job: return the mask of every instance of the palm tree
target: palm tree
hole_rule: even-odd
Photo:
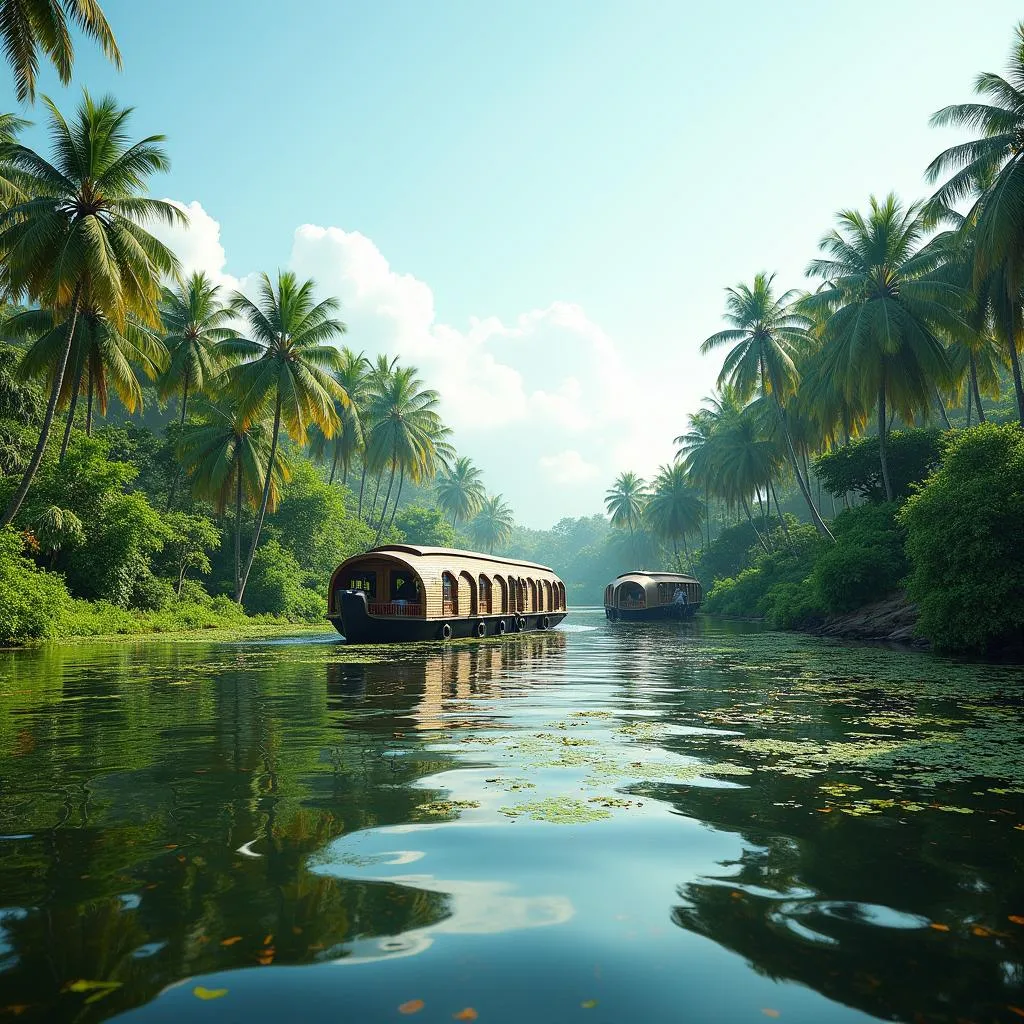
[[[1021,292],[1024,281],[1024,148],[1020,145],[1024,132],[1024,22],[1017,25],[1006,76],[985,72],[977,76],[973,90],[984,101],[947,106],[934,114],[930,123],[940,127],[956,126],[980,133],[980,137],[950,147],[938,155],[927,168],[927,179],[933,182],[952,172],[933,197],[932,203],[943,209],[952,209],[968,198],[975,200],[964,220],[972,225],[976,240],[974,274],[975,285],[997,273],[1001,294],[997,303],[1005,306],[1005,338],[1010,359],[1020,423],[1024,424],[1024,387],[1019,356],[1022,327]]]
[[[362,417],[362,425],[364,437],[364,444],[362,452],[362,468],[358,503],[357,518],[362,519],[364,494],[367,475],[372,471],[377,478],[376,488],[371,508],[367,517],[368,522],[373,518],[382,477],[383,465],[371,465],[371,458],[375,458],[380,453],[371,453],[365,443],[365,438],[372,428],[369,408]],[[376,360],[367,371],[365,378],[368,398],[372,394],[381,392],[387,388],[388,382],[398,363],[397,357],[390,359],[384,354],[379,354]]]
[[[224,368],[216,345],[234,336],[230,326],[232,311],[220,300],[220,289],[202,272],[195,272],[175,289],[164,288],[160,313],[165,334],[164,342],[169,354],[168,367],[160,379],[159,396],[165,400],[173,396],[180,397],[180,425],[185,424],[189,397],[203,392]]]
[[[69,85],[72,75],[74,53],[69,18],[79,30],[99,42],[106,56],[120,69],[121,57],[116,41],[97,0],[0,0],[0,35],[5,53],[15,75],[16,92],[19,102],[34,102],[36,80],[39,69],[39,50],[43,52],[56,69],[62,85]]]
[[[679,567],[678,541],[682,539],[687,559],[692,571],[692,562],[686,538],[689,533],[700,533],[704,517],[704,506],[700,493],[690,483],[685,465],[678,461],[668,466],[662,465],[653,483],[653,491],[643,511],[644,519],[658,537],[671,543],[676,566]]]
[[[804,308],[825,317],[823,370],[841,382],[851,401],[870,402],[872,394],[877,407],[880,459],[887,501],[893,500],[886,450],[889,408],[909,421],[932,406],[935,386],[949,379],[950,369],[941,338],[965,329],[959,312],[965,301],[962,289],[938,271],[942,263],[941,248],[924,244],[928,223],[919,202],[904,207],[892,193],[881,203],[872,195],[868,217],[856,211],[842,211],[838,216],[839,228],[824,237],[819,245],[829,258],[812,261],[807,274],[821,277],[828,286],[803,299]]]
[[[79,397],[84,394],[87,398],[86,433],[91,436],[94,399],[98,401],[100,415],[106,415],[111,387],[130,414],[142,408],[143,396],[137,369],[141,370],[149,380],[155,380],[167,361],[167,353],[157,332],[129,314],[121,330],[86,298],[76,322],[69,360],[70,372],[66,372],[57,405],[69,409],[59,458],[62,463],[66,455]],[[15,315],[8,323],[8,330],[37,339],[28,348],[18,367],[22,378],[50,377],[61,358],[67,343],[68,320],[64,314],[45,309],[30,309]]]
[[[773,403],[784,438],[792,470],[816,528],[823,537],[834,540],[812,499],[808,482],[799,465],[785,403],[797,390],[800,380],[797,360],[808,349],[811,320],[791,307],[797,293],[791,291],[776,297],[771,286],[775,276],[759,272],[751,286],[743,284],[727,289],[727,311],[724,319],[731,327],[706,339],[700,348],[703,354],[723,344],[731,345],[718,380],[719,387],[729,382],[744,403],[756,392]]]
[[[368,416],[371,424],[366,439],[366,451],[370,465],[389,467],[390,477],[377,528],[376,538],[378,542],[383,531],[396,474],[400,472],[399,490],[395,502],[396,509],[405,477],[410,476],[417,482],[436,474],[440,457],[438,445],[449,432],[442,424],[436,410],[440,400],[438,392],[424,388],[414,367],[396,368],[373,387],[368,405]]]
[[[49,399],[36,448],[0,523],[0,528],[11,523],[27,493],[45,451],[74,338],[77,320],[88,287],[89,303],[122,332],[130,314],[149,327],[157,327],[161,278],[177,273],[178,263],[171,251],[143,228],[147,222],[188,223],[185,214],[172,204],[142,196],[148,175],[169,167],[160,136],[152,136],[129,146],[124,133],[132,108],[121,108],[109,96],[97,103],[86,93],[70,126],[51,102],[46,99],[56,163],[50,163],[30,148],[16,144],[4,147],[4,160],[14,172],[26,199],[0,212],[0,251],[5,254],[2,283],[8,294],[22,294],[46,308],[62,312],[67,320],[64,351],[55,365]]]
[[[632,543],[635,539],[635,530],[640,521],[648,496],[646,484],[637,474],[628,471],[620,474],[616,479],[611,489],[606,493],[605,502],[606,510],[610,516],[612,525],[620,527],[627,526]],[[636,551],[634,543],[634,556]]]
[[[475,543],[485,547],[492,554],[496,546],[503,546],[511,540],[514,523],[512,509],[504,500],[501,494],[484,498],[480,509],[469,525],[470,533]]]
[[[17,202],[23,201],[25,197],[18,185],[16,179],[16,173],[7,163],[3,155],[4,148],[15,143],[20,133],[31,124],[27,121],[11,113],[0,113],[0,209],[5,209]]]
[[[228,401],[203,403],[196,421],[183,425],[178,442],[178,454],[195,496],[211,502],[221,516],[230,502],[234,505],[234,579],[236,595],[242,590],[241,527],[243,502],[252,508],[260,507],[266,490],[266,508],[276,509],[283,486],[290,477],[290,469],[280,449],[273,443],[271,422],[267,419],[253,419],[243,416],[236,405]]]
[[[460,457],[447,472],[440,477],[437,487],[437,503],[446,513],[451,515],[453,528],[457,527],[459,522],[471,519],[480,509],[486,496],[482,480],[482,473],[468,457]]]
[[[345,333],[345,325],[332,316],[339,304],[331,297],[317,303],[314,298],[315,283],[311,280],[300,283],[293,272],[279,272],[276,288],[266,273],[259,276],[257,303],[237,291],[230,305],[233,313],[247,320],[251,338],[235,338],[220,343],[217,350],[229,359],[241,358],[247,360],[225,371],[243,419],[261,419],[263,412],[273,405],[272,439],[268,467],[274,464],[282,424],[294,442],[305,445],[310,424],[318,426],[329,439],[340,426],[334,402],[348,403],[348,397],[333,375],[341,366],[340,352],[327,342]],[[268,470],[251,546],[235,598],[240,604],[258,545],[270,495],[271,474]]]
[[[337,382],[349,397],[349,403],[337,402],[335,408],[340,426],[332,439],[328,439],[315,425],[310,430],[310,452],[313,458],[319,461],[330,460],[329,483],[333,484],[339,465],[342,470],[342,485],[346,484],[353,459],[363,450],[364,442],[363,420],[368,396],[368,371],[371,365],[362,353],[356,354],[346,347],[341,347],[340,368],[335,374]]]

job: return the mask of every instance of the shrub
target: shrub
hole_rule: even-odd
[[[1024,546],[1021,542],[1021,525],[1024,520],[1024,432],[1018,426],[985,424],[949,437],[942,466],[905,505],[899,517],[908,532],[906,545],[912,568],[907,592],[920,608],[919,631],[940,649],[989,653],[1005,646],[1024,646]]]
[[[857,439],[814,460],[815,473],[830,492],[836,496],[854,491],[873,503],[885,503],[884,483],[882,478],[878,435],[870,435]],[[938,464],[941,456],[943,432],[935,429],[915,429],[904,431],[893,431],[888,434],[887,453],[890,480],[896,499],[908,497],[915,485],[921,483]]]
[[[774,628],[789,629],[806,626],[821,620],[822,612],[814,586],[806,579],[800,583],[781,583],[774,586],[767,594],[764,601],[766,619]]]
[[[22,554],[22,537],[13,530],[9,528],[0,531],[0,644],[18,644],[55,635],[70,600],[62,578],[40,569]]]

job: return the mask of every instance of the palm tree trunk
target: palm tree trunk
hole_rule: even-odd
[[[1010,294],[1010,327],[1008,345],[1019,421],[1024,427],[1024,382],[1022,378],[1019,355],[1017,345],[1019,308],[1016,294]]]
[[[878,404],[879,452],[885,495],[888,502],[893,502],[893,493],[889,473],[886,442],[887,438],[886,403],[885,382],[883,374],[883,380],[879,389]]]
[[[707,544],[709,548],[711,541],[710,534],[711,529],[709,503],[709,485],[706,479],[704,488],[705,494],[705,517]]]
[[[792,547],[792,542],[788,527],[779,504],[775,490],[773,481],[769,477],[770,501],[774,500],[777,515],[780,522],[787,547]]]
[[[978,379],[976,362],[973,352],[970,355],[970,378],[971,390],[968,397],[973,392],[978,413],[978,417],[979,423],[985,423],[986,419],[982,404]],[[968,421],[967,426],[970,427],[970,406],[968,406]]]
[[[792,468],[803,497],[808,507],[813,523],[821,536],[834,543],[835,539],[828,528],[814,503],[807,481],[802,474],[797,454],[783,406],[779,398],[777,389],[773,389],[777,413],[786,440],[787,450]]]
[[[749,505],[744,494],[741,498],[742,506],[748,521],[754,531],[758,541],[767,555],[771,553],[764,539],[759,532],[753,519]]]
[[[76,370],[67,419],[61,446],[58,462],[62,465],[66,456],[74,423],[83,371],[83,366],[79,365]]]
[[[256,552],[268,504],[277,448],[281,417],[281,396],[278,390],[276,403],[271,446],[260,508],[254,529],[253,540],[236,596],[236,602],[241,606],[244,593]]]
[[[935,388],[935,397],[940,416],[947,430],[952,429],[951,424],[946,411],[945,403],[937,386]]]
[[[399,478],[399,485],[392,511],[391,519],[388,528],[389,530],[393,528],[395,519],[399,505],[400,498],[404,484],[404,466],[400,469]]]
[[[173,503],[182,470],[180,462],[172,480],[168,495],[167,506],[169,510]],[[186,417],[188,393],[188,379],[186,377],[183,383],[183,388],[180,417],[179,422],[179,428],[183,428]]]
[[[76,287],[72,301],[65,347],[54,375],[49,399],[36,447],[19,485],[11,499],[0,522],[0,528],[8,526],[13,520],[22,505],[42,460],[46,447],[72,346],[81,300],[82,286],[80,282]]]
[[[367,523],[371,524],[376,512],[376,506],[382,482],[383,474],[381,473],[377,475],[374,495],[370,510],[368,514]]]
[[[397,459],[393,456],[391,462],[391,468],[389,484],[385,497],[385,501],[381,510],[381,515],[375,538],[375,546],[379,544],[381,535],[383,531],[388,505],[394,482],[397,465]]]
[[[93,369],[91,360],[90,359],[88,370],[88,389],[86,419],[86,436],[91,438],[92,434],[93,401],[94,383]]]
[[[236,594],[240,588],[241,550],[241,517],[243,490],[242,464],[239,462],[236,467],[235,539],[234,552],[234,577]]]
[[[363,499],[367,470],[365,455],[364,453],[358,503],[357,519],[362,520],[362,515]]]
[[[329,476],[329,485],[332,485],[335,477],[340,453],[340,440],[335,440],[334,455]]]

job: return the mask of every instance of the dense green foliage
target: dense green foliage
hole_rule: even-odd
[[[873,503],[886,501],[879,456],[879,439],[877,435],[867,435],[819,456],[814,461],[815,472],[826,488],[836,496],[854,493]],[[923,482],[938,464],[940,457],[941,430],[920,428],[904,431],[892,431],[887,437],[887,458],[890,481],[896,500],[906,500],[914,486]]]
[[[1021,541],[1024,518],[1024,431],[1014,427],[987,424],[949,438],[942,467],[901,511],[900,520],[907,530],[907,548],[912,566],[908,591],[921,608],[920,630],[941,648],[984,653],[1006,645],[1019,650],[1024,644],[1024,546]]]
[[[41,570],[29,559],[22,555],[23,539],[11,529],[0,530],[0,645],[53,636],[69,602],[67,591],[59,577]]]

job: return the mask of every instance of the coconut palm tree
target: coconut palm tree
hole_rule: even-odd
[[[65,349],[55,365],[49,398],[37,446],[0,522],[0,527],[10,523],[23,502],[45,451],[84,298],[121,332],[131,314],[146,326],[157,327],[161,279],[177,273],[178,263],[171,251],[144,228],[147,222],[188,223],[185,214],[172,204],[142,195],[149,175],[169,167],[160,136],[152,136],[129,146],[125,131],[132,109],[119,107],[110,96],[96,102],[86,93],[71,125],[47,99],[54,164],[23,144],[4,146],[3,159],[16,175],[25,199],[0,212],[0,251],[6,255],[0,270],[3,289],[66,315]]]
[[[503,546],[511,540],[514,524],[512,508],[504,500],[502,494],[486,497],[476,515],[469,523],[469,530],[474,542],[487,548],[488,552],[492,554],[496,546]]]
[[[86,433],[91,436],[94,398],[102,415],[106,415],[111,388],[130,414],[142,409],[143,397],[138,371],[154,381],[167,361],[167,353],[157,332],[130,314],[120,329],[85,297],[76,324],[68,364],[57,405],[68,409],[59,459],[64,462],[80,396],[86,395]],[[64,314],[46,309],[30,309],[17,314],[8,322],[8,329],[36,339],[26,351],[19,366],[22,378],[51,378],[67,344],[66,333],[69,322]]]
[[[363,450],[364,442],[363,422],[369,392],[368,385],[368,371],[371,365],[362,353],[357,354],[345,347],[341,348],[340,368],[335,374],[336,379],[349,398],[349,403],[336,403],[335,411],[341,426],[330,440],[314,425],[310,430],[310,455],[320,462],[330,461],[329,483],[333,484],[339,465],[342,470],[342,485],[346,484],[348,475],[354,458]]]
[[[362,519],[364,494],[367,476],[372,472],[376,477],[376,486],[372,504],[367,517],[368,522],[373,519],[384,468],[383,464],[371,464],[371,459],[376,458],[380,452],[371,453],[365,442],[366,437],[372,428],[370,420],[371,411],[367,408],[361,418],[364,437],[364,443],[362,453],[362,467],[357,514],[357,518]],[[397,366],[398,357],[390,358],[380,353],[366,373],[367,401],[370,395],[386,390],[390,378]]]
[[[273,407],[273,423],[269,466],[274,464],[282,424],[295,443],[306,444],[309,426],[316,425],[329,439],[340,426],[334,403],[348,404],[349,398],[333,375],[341,366],[340,351],[328,342],[346,332],[345,324],[332,316],[339,306],[335,298],[315,302],[313,280],[300,282],[293,272],[279,272],[276,286],[265,273],[260,275],[257,302],[236,291],[231,303],[232,312],[247,321],[251,338],[236,337],[218,344],[218,351],[227,359],[245,359],[225,372],[243,419],[257,419]],[[271,472],[267,473],[252,542],[235,598],[240,604],[258,545],[269,499]]]
[[[228,399],[217,402],[202,401],[195,421],[184,424],[178,439],[178,455],[195,496],[211,502],[220,515],[231,503],[234,507],[234,581],[236,595],[242,590],[241,529],[243,503],[253,509],[265,506],[272,511],[276,508],[283,487],[290,477],[290,468],[279,447],[273,443],[273,427],[269,418],[253,419],[242,415],[238,407]]]
[[[232,311],[221,300],[220,288],[203,272],[195,272],[175,289],[164,288],[160,311],[164,333],[164,342],[169,354],[168,365],[160,380],[159,391],[162,400],[177,395],[180,405],[179,425],[185,424],[189,397],[201,394],[224,368],[217,344],[234,336],[230,326]]]
[[[787,415],[786,402],[797,390],[800,380],[798,360],[808,349],[811,320],[791,307],[798,293],[791,291],[776,297],[772,287],[774,276],[759,272],[750,286],[742,284],[726,289],[727,295],[725,320],[731,327],[706,339],[700,348],[703,354],[725,344],[732,346],[725,359],[718,381],[719,386],[730,383],[743,403],[756,393],[772,402],[786,446],[791,468],[817,530],[824,537],[834,540],[812,498],[808,482],[801,469]]]
[[[441,397],[436,391],[424,389],[415,367],[396,368],[373,386],[368,404],[369,429],[366,439],[367,456],[371,465],[389,467],[389,481],[378,523],[376,536],[378,542],[383,531],[396,474],[400,473],[399,491],[396,497],[396,507],[406,475],[418,481],[428,478],[436,473],[440,459],[437,445],[448,433],[436,411]]]
[[[611,489],[607,491],[605,499],[606,510],[610,516],[612,525],[620,527],[627,526],[631,541],[635,539],[635,531],[641,520],[644,507],[648,498],[646,482],[635,473],[627,471],[620,474],[616,479]],[[634,544],[634,556],[636,551]]]
[[[692,532],[700,535],[704,518],[704,505],[699,491],[691,485],[685,465],[679,462],[671,464],[661,466],[653,482],[653,490],[643,512],[644,520],[658,537],[672,544],[675,565],[679,566],[678,542],[682,540],[687,560],[692,572],[692,561],[686,537]]]
[[[981,136],[945,149],[931,162],[925,175],[933,183],[949,175],[933,196],[932,203],[945,210],[954,208],[968,198],[974,201],[964,220],[973,226],[975,237],[974,285],[996,273],[1000,292],[996,305],[1005,307],[1005,332],[1020,422],[1024,425],[1024,386],[1019,357],[1022,329],[1021,291],[1024,286],[1024,147],[1020,146],[1024,131],[1024,21],[1017,26],[1005,77],[987,71],[976,76],[974,89],[981,102],[951,105],[936,112],[930,122],[935,126],[965,128]]]
[[[486,496],[482,479],[482,471],[467,457],[459,457],[449,470],[441,475],[437,487],[437,502],[444,512],[451,515],[453,528],[461,521],[466,521],[472,518],[480,509]]]
[[[932,406],[935,386],[949,380],[950,370],[942,339],[966,328],[960,312],[967,301],[962,289],[941,272],[942,250],[924,243],[929,225],[919,202],[905,206],[891,193],[882,203],[872,196],[868,216],[852,210],[838,214],[838,228],[823,238],[819,246],[827,257],[812,261],[807,274],[822,278],[828,286],[802,299],[804,308],[824,317],[823,371],[840,381],[852,402],[870,402],[873,394],[878,418],[880,460],[887,500],[893,500],[886,448],[889,409],[909,422]]]
[[[16,182],[16,171],[9,166],[3,155],[4,147],[15,144],[20,134],[31,123],[11,113],[0,113],[0,209],[5,209],[16,202],[23,201],[25,196]]]
[[[115,38],[97,0],[0,0],[0,30],[4,51],[15,77],[16,94],[19,102],[34,102],[40,50],[52,63],[65,87],[71,80],[74,60],[71,21],[77,29],[98,42],[106,55],[120,70],[121,56]]]

